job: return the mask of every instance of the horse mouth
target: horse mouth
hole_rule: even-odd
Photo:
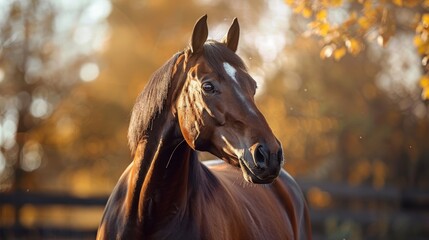
[[[239,162],[239,165],[242,170],[244,179],[248,182],[258,184],[267,184],[271,183],[277,178],[278,174],[274,175],[270,175],[263,177],[257,175],[248,164],[247,161],[242,158],[240,158],[238,162]]]
[[[229,164],[235,167],[239,168],[241,167],[240,160],[238,158],[232,157],[221,157],[223,158],[220,158]]]

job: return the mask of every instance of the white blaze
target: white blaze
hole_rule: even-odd
[[[231,65],[229,63],[225,62],[224,61],[223,66],[225,71],[228,75],[231,79],[232,78],[237,85],[233,86],[233,88],[235,92],[238,96],[242,102],[253,115],[257,115],[256,111],[255,110],[249,103],[250,103],[242,93],[239,88],[240,86],[240,85],[236,77],[237,70]]]
[[[224,61],[223,66],[227,74],[237,83],[238,83],[238,82],[236,78],[236,74],[237,70],[232,66],[229,63],[225,62]]]

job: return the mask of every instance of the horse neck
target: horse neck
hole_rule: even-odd
[[[152,229],[151,223],[162,221],[171,216],[174,211],[185,210],[195,182],[196,183],[200,182],[196,179],[200,176],[201,163],[199,162],[195,151],[189,147],[182,136],[177,122],[171,114],[165,113],[161,113],[153,122],[153,128],[147,136],[138,146],[134,159],[133,167],[131,173],[128,192],[127,196],[129,209],[129,214],[139,219],[143,224],[143,229]]]

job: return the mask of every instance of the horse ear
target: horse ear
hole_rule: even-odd
[[[226,44],[227,47],[234,52],[237,50],[239,38],[240,29],[239,24],[237,18],[234,18],[234,19],[228,31],[228,32],[222,40],[223,43]]]
[[[194,53],[198,52],[202,50],[203,45],[207,39],[208,35],[207,19],[207,15],[204,15],[197,21],[194,27],[191,40],[191,52]]]

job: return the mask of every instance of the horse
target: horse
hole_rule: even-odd
[[[123,173],[108,200],[97,234],[97,239],[202,239],[212,240],[233,239],[311,239],[311,227],[308,209],[303,194],[295,181],[283,168],[284,158],[281,144],[274,135],[266,120],[255,104],[254,97],[257,88],[255,80],[250,76],[243,61],[236,53],[240,30],[238,19],[234,19],[225,37],[220,41],[208,40],[207,14],[195,23],[189,46],[182,51],[177,53],[155,72],[137,99],[131,114],[128,137],[133,160]],[[198,160],[198,151],[208,151],[221,160],[206,161]]]

